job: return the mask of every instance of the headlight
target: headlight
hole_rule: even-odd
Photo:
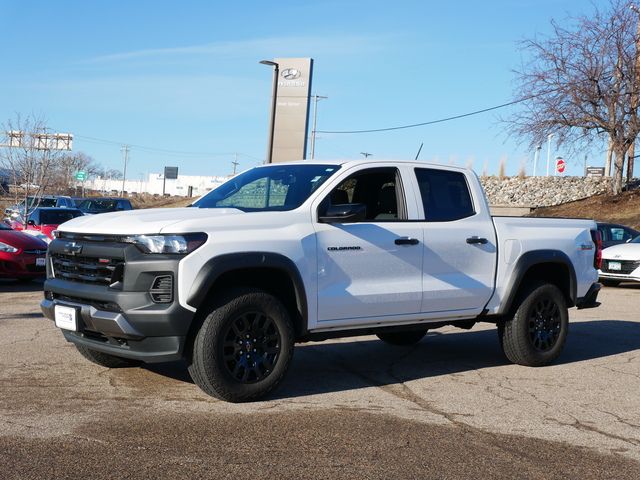
[[[16,253],[18,250],[18,248],[16,248],[8,244],[1,242],[0,243],[0,252],[11,253]]]
[[[191,233],[178,235],[177,234],[157,235],[139,235],[124,237],[123,242],[135,244],[143,253],[162,254],[187,254],[192,252],[206,242],[208,236],[204,233]]]

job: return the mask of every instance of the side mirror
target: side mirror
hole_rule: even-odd
[[[29,221],[28,219],[27,225],[34,226],[36,225],[35,221],[30,219]]]
[[[366,218],[366,205],[361,203],[353,203],[351,204],[346,204],[332,205],[328,207],[324,214],[319,215],[319,222],[324,223],[350,223],[364,221]]]

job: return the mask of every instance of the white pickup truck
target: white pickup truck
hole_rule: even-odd
[[[550,364],[562,351],[568,331],[568,307],[597,307],[598,273],[601,252],[595,222],[586,220],[491,217],[478,177],[469,169],[407,161],[363,161],[290,162],[256,167],[234,177],[187,208],[138,210],[75,218],[61,226],[48,250],[42,310],[86,358],[102,366],[113,367],[185,359],[194,382],[209,395],[232,402],[255,400],[270,392],[281,382],[292,360],[294,343],[372,333],[391,345],[409,345],[420,341],[428,330],[448,325],[470,328],[477,322],[495,322],[506,358],[527,367]]]

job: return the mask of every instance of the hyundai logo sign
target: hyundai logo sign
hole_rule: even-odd
[[[285,79],[286,80],[294,80],[300,77],[301,73],[298,69],[292,68],[287,68],[281,72],[281,77]]]

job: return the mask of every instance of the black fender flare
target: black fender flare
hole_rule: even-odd
[[[498,314],[508,314],[512,307],[523,280],[527,272],[533,267],[540,264],[551,263],[561,264],[566,267],[569,273],[569,302],[568,307],[575,306],[577,299],[577,280],[574,266],[569,257],[563,251],[548,249],[525,252],[516,262],[506,286],[507,296],[500,307]]]
[[[208,292],[220,276],[231,271],[255,268],[272,268],[284,271],[292,281],[294,287],[297,306],[301,314],[303,322],[303,326],[305,330],[308,323],[308,312],[306,292],[301,274],[293,261],[284,255],[270,252],[246,252],[220,255],[212,258],[203,265],[191,286],[187,300],[187,304],[197,309],[204,301]]]

